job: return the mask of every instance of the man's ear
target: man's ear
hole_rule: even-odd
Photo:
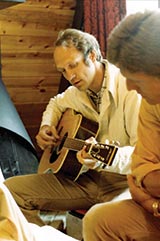
[[[96,56],[97,58],[96,53],[93,49],[91,52],[90,52],[88,57],[94,62],[96,61]]]

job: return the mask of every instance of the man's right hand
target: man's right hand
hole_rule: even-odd
[[[45,125],[41,127],[37,135],[36,136],[36,140],[39,147],[43,150],[47,147],[50,146],[54,146],[60,138],[60,137],[57,132],[56,128],[53,125],[52,127],[47,125]]]

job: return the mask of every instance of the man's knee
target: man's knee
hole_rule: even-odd
[[[101,205],[103,204],[97,204],[93,206],[88,210],[83,219],[83,225],[87,226],[90,225],[92,226],[90,227],[94,226],[93,223],[95,224],[99,222],[99,218],[101,220],[102,217],[101,216],[100,212],[99,212],[101,208]]]
[[[14,177],[15,176],[11,177],[10,177],[5,180],[4,181],[5,186],[9,189],[11,193],[12,193],[17,185],[17,180],[18,176]]]

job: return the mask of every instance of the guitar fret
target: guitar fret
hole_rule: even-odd
[[[77,151],[81,150],[85,143],[85,141],[78,139],[69,138],[67,137],[65,141],[63,146],[69,149]]]

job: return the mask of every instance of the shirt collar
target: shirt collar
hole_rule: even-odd
[[[105,69],[104,78],[102,86],[105,86],[113,99],[114,102],[117,107],[118,102],[117,93],[117,88],[118,80],[117,75],[120,71],[117,67],[111,64],[105,59],[104,58],[102,62],[105,66]]]

